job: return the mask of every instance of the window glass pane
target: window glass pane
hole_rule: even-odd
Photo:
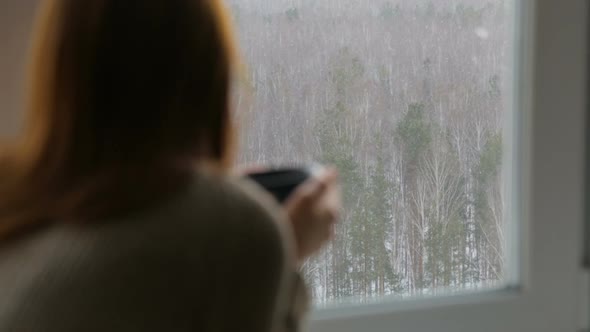
[[[503,155],[508,143],[503,140],[509,93],[506,85],[512,58],[512,2],[500,0],[327,0],[232,0],[227,2],[232,9],[247,69],[246,87],[237,92],[237,117],[240,124],[240,163],[283,165],[316,161],[337,166],[340,171],[346,210],[334,241],[320,256],[307,262],[304,270],[317,304],[324,304],[348,300],[363,303],[385,296],[402,297],[486,288],[500,285],[505,273]]]

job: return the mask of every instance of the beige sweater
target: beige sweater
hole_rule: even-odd
[[[250,184],[240,184],[201,175],[186,189],[167,201],[135,215],[85,226],[60,225],[38,232],[0,249],[0,331],[60,332],[97,331],[127,332],[140,331],[230,331],[235,332],[296,331],[306,306],[307,297],[302,283],[293,269],[293,240],[277,205],[266,195]]]

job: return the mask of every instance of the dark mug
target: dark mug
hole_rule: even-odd
[[[308,179],[318,174],[324,168],[318,164],[306,167],[293,167],[277,168],[264,171],[258,171],[246,174],[247,177],[255,182],[267,191],[272,194],[279,203],[283,203],[292,193],[296,188]]]

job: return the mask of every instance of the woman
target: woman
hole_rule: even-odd
[[[296,272],[301,261],[318,250],[329,239],[339,206],[333,170],[299,188],[282,209],[252,185],[231,179],[228,168],[232,163],[232,129],[228,101],[230,75],[235,67],[235,50],[226,15],[219,0],[45,0],[39,15],[32,55],[29,117],[22,140],[0,159],[0,331],[272,331],[297,330],[306,301],[305,291]]]

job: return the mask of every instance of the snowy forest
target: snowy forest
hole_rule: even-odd
[[[234,101],[240,132],[240,162],[273,165],[307,164],[314,161],[335,166],[339,169],[345,209],[334,240],[323,253],[305,264],[304,271],[317,304],[341,302],[350,298],[362,303],[387,295],[400,297],[493,286],[502,280],[504,265],[504,197],[502,177],[503,131],[507,101],[505,89],[513,47],[511,1],[499,0],[225,0],[231,9],[246,73]]]

